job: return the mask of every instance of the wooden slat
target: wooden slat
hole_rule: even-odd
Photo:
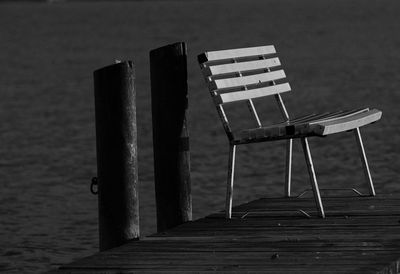
[[[279,58],[276,57],[274,58],[244,62],[226,64],[210,66],[203,68],[203,72],[204,76],[218,75],[223,74],[230,74],[232,73],[252,71],[261,69],[270,68],[276,67],[281,65]]]
[[[252,140],[270,138],[272,139],[277,138],[283,138],[286,136],[290,136],[291,138],[295,135],[306,134],[310,133],[309,128],[303,125],[308,125],[308,122],[318,119],[335,116],[344,113],[343,111],[338,111],[331,113],[313,114],[300,117],[289,121],[262,127],[260,128],[256,128],[241,130],[238,135],[240,139],[244,141],[244,142]],[[300,125],[297,129],[296,125]]]
[[[275,71],[264,73],[246,76],[229,78],[222,79],[211,81],[209,85],[210,90],[227,89],[236,87],[240,87],[257,84],[260,84],[277,80],[282,79],[286,77],[285,72],[282,70]]]
[[[368,112],[369,110],[369,108],[364,108],[360,109],[356,109],[348,111],[344,111],[340,113],[329,115],[328,116],[316,119],[314,119],[309,123],[311,124],[324,123],[337,120],[338,119],[340,119],[350,117],[361,113]]]
[[[285,124],[280,124],[282,125],[272,126],[268,126],[260,128],[256,128],[244,130],[243,129],[240,133],[240,139],[245,140],[249,140],[261,138],[268,138],[268,137],[272,138],[281,137],[287,135],[286,132],[286,128]]]
[[[259,139],[264,139],[269,138],[273,139],[278,138],[289,138],[304,136],[322,135],[324,131],[321,129],[320,124],[326,124],[329,122],[340,124],[348,119],[352,119],[357,120],[360,116],[362,114],[370,113],[368,107],[363,109],[356,109],[348,111],[339,111],[328,113],[307,115],[290,121],[259,128],[246,129],[239,132],[239,138],[244,142],[249,141],[253,142]],[[361,126],[370,123],[363,120],[365,122],[358,124]],[[357,123],[355,121],[354,123],[345,125],[348,127]],[[332,134],[332,127],[326,134]],[[350,128],[342,129],[341,131],[349,130]],[[339,131],[339,128],[335,129]]]
[[[328,218],[326,219],[289,215],[283,210],[274,215],[270,215],[264,211],[280,209],[315,208],[314,200],[310,198],[264,198],[234,207],[232,220],[224,219],[223,213],[216,214],[191,222],[186,223],[167,231],[99,253],[64,266],[57,273],[209,273],[374,273],[397,273],[400,255],[400,236],[398,232],[400,227],[400,199],[393,195],[372,197],[344,197],[324,198],[324,203]],[[251,213],[242,218],[245,212]]]
[[[338,111],[319,116],[315,116],[309,119],[305,119],[296,121],[291,123],[286,126],[286,134],[291,135],[320,135],[320,129],[316,124],[323,122],[327,122],[336,120],[349,117],[369,111],[369,108],[361,108],[348,111]]]
[[[274,127],[283,126],[285,127],[289,125],[301,123],[310,121],[314,119],[317,119],[326,117],[332,114],[331,112],[326,112],[318,114],[316,113],[301,116],[291,119],[288,121],[284,121],[282,122],[269,125],[266,127]],[[341,113],[344,111],[342,111],[333,112],[333,114],[334,114]]]
[[[381,111],[376,109],[372,109],[371,111],[365,112],[360,113],[343,118],[340,118],[332,120],[320,122],[311,125],[312,129],[316,134],[321,135],[327,135],[331,134],[345,131],[349,130],[369,124],[376,121],[380,119],[382,115]]]
[[[266,46],[252,47],[235,49],[225,50],[213,51],[209,51],[205,53],[207,60],[204,61],[211,61],[229,59],[246,57],[251,56],[260,56],[272,54],[276,53],[275,47],[272,45],[268,45],[270,46]]]
[[[239,101],[256,98],[272,95],[289,91],[291,90],[290,85],[287,83],[282,83],[284,84],[279,84],[274,86],[270,86],[261,88],[242,91],[233,92],[221,94],[215,97],[216,103],[221,104]]]
[[[326,112],[318,114],[314,114],[306,115],[292,119],[287,123],[286,124],[285,122],[286,126],[293,125],[301,123],[303,123],[311,121],[318,119],[320,119],[332,116],[333,115],[337,115],[341,113],[343,113],[343,111],[339,110],[341,111],[330,112]]]

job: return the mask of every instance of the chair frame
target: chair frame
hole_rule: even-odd
[[[221,101],[216,99],[219,95],[214,88],[210,88],[210,93],[213,98],[218,113],[229,141],[228,173],[227,178],[226,201],[225,206],[226,218],[230,219],[232,215],[233,187],[234,181],[236,150],[236,146],[240,145],[259,142],[282,140],[286,140],[286,158],[285,173],[284,196],[291,197],[292,164],[293,146],[293,139],[300,138],[303,150],[316,205],[320,217],[325,218],[325,213],[322,201],[308,141],[308,137],[315,136],[315,134],[301,134],[286,135],[271,139],[259,138],[245,140],[235,139]],[[366,181],[369,191],[369,196],[376,196],[375,191],[359,127],[357,126],[351,129],[354,133]],[[283,123],[290,124],[292,120],[290,118],[287,109],[279,92],[273,95],[280,110],[283,119]],[[248,107],[258,127],[263,128],[251,97],[247,101]],[[208,57],[206,52],[198,56],[199,63],[202,70],[207,68]],[[204,75],[208,84],[213,80],[209,75]],[[230,57],[231,63],[236,63],[238,58]],[[269,81],[270,86],[276,86],[275,81]],[[258,59],[266,59],[265,55],[259,55]],[[264,72],[271,72],[270,68],[266,67]],[[243,77],[242,72],[239,71],[237,77]],[[272,54],[276,53],[275,48],[273,46]],[[246,85],[243,91],[247,91]],[[246,50],[253,48],[244,48]]]

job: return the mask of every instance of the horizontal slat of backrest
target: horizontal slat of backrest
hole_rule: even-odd
[[[287,82],[282,84],[260,88],[253,89],[249,90],[233,92],[225,93],[218,95],[215,97],[216,103],[221,104],[239,101],[267,96],[276,94],[286,92],[291,90],[290,86]]]
[[[209,83],[210,90],[224,89],[229,88],[240,87],[268,82],[285,78],[286,76],[284,70],[277,70],[277,71],[245,76],[214,80]]]
[[[206,57],[207,60],[203,60],[206,61],[211,61],[227,59],[238,58],[252,56],[260,56],[272,54],[276,53],[275,47],[272,45],[268,46],[252,47],[226,50],[214,51],[210,51],[205,53]]]
[[[250,71],[255,70],[268,68],[272,68],[281,65],[279,58],[275,57],[276,58],[265,59],[246,62],[232,63],[227,64],[210,66],[203,68],[203,72],[204,76],[218,75],[223,74],[229,74],[233,73]]]

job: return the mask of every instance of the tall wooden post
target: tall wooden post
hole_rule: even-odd
[[[160,232],[191,220],[192,216],[191,185],[190,178],[190,163],[189,140],[187,126],[186,114],[188,105],[187,70],[187,61],[186,46],[184,42],[180,42],[155,49],[150,52],[150,63],[153,133],[154,161],[155,184],[157,215],[157,230]]]
[[[137,157],[136,97],[134,83],[135,76],[133,62],[127,61],[102,68],[94,72],[95,105],[96,125],[97,165],[98,189],[100,251],[118,246],[130,240],[139,238],[139,211]]]

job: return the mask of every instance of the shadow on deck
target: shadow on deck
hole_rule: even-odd
[[[323,198],[327,219],[316,218],[315,204],[313,199],[305,198],[275,198],[261,199],[234,207],[233,220],[225,220],[223,212],[210,215],[204,218],[184,224],[163,233],[156,234],[80,260],[61,267],[56,273],[176,273],[225,272],[250,273],[399,273],[400,265],[400,197],[385,195],[387,196],[367,197]],[[312,217],[308,218],[297,209],[312,213]]]

